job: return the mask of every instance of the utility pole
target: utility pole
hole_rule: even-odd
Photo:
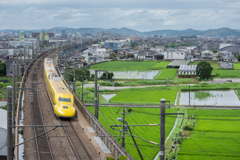
[[[75,94],[75,72],[76,64],[74,62],[74,69],[73,82],[74,82],[73,85],[73,90]]]
[[[83,101],[83,86],[84,80],[82,78],[82,103]]]
[[[26,65],[26,46],[24,46],[24,62]],[[25,67],[24,70],[25,72]]]
[[[64,52],[64,80],[66,77],[66,71],[65,73],[66,67],[66,61],[65,57],[66,59],[65,54]]]
[[[12,103],[11,105],[12,97],[12,86],[8,86],[7,89],[7,96],[8,94],[7,99],[7,160],[12,160],[13,158],[13,152],[12,145],[13,147],[13,142],[12,127],[11,128],[12,124]]]
[[[190,84],[189,86],[189,108],[190,106]]]
[[[140,151],[140,149],[139,149],[135,139],[129,126],[128,125],[127,121],[126,120],[127,127],[131,135],[133,141],[137,149],[140,156],[141,160],[143,160],[143,157]]]
[[[32,60],[34,57],[34,46],[32,41]]]
[[[12,75],[13,75],[12,79],[13,77],[12,82],[12,88],[13,86],[12,91],[12,124],[14,127],[15,123],[15,72],[16,66],[15,68],[15,63],[12,64],[13,68],[12,66],[13,70]]]
[[[165,99],[161,99],[160,102],[161,106],[160,104],[161,109],[160,118],[160,160],[164,160],[165,154]]]
[[[123,108],[123,133],[122,142],[122,146],[125,150],[125,108]]]
[[[17,72],[16,83],[18,89],[18,85],[19,75],[19,54],[17,54],[17,62],[16,60],[17,64]],[[17,96],[18,98],[18,93]]]
[[[99,111],[99,108],[97,102],[98,104],[97,97],[97,70],[95,70],[95,110],[94,114],[95,112],[95,116],[98,120]]]
[[[28,54],[27,58],[28,56],[28,64],[29,62],[30,57],[29,59],[30,52],[30,48],[28,44],[27,48],[28,46],[27,50]]]

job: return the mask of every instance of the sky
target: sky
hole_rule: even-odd
[[[125,27],[141,31],[147,31],[168,29],[181,30],[189,29],[190,28],[198,30],[216,29],[223,27],[228,27],[234,29],[240,29],[240,0],[0,0],[0,29],[27,29],[31,30],[38,29],[48,29],[56,27],[83,28],[102,28],[106,29],[115,28],[121,28]]]

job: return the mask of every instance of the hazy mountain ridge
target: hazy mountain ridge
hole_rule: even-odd
[[[115,33],[123,35],[136,35],[136,34],[144,36],[158,35],[177,36],[182,36],[201,35],[218,36],[222,37],[227,36],[233,36],[240,37],[240,29],[233,29],[225,27],[224,28],[214,29],[204,30],[206,31],[200,30],[189,29],[183,30],[157,30],[144,32],[140,32],[136,30],[126,28],[126,27],[118,29],[116,28],[105,29],[99,28],[77,28],[59,27],[55,27],[56,31],[58,32],[62,32],[62,30],[64,30],[68,33],[74,33],[78,32],[82,34],[83,35],[87,33],[94,35],[101,33],[101,31],[104,31],[110,33]],[[48,32],[52,32],[53,29],[42,29],[40,30],[23,30],[26,32],[40,32],[44,30],[44,31]],[[8,29],[6,30],[0,30],[6,32],[14,31],[16,32],[21,30],[14,30]]]

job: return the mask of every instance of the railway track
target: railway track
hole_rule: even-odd
[[[71,119],[61,119],[58,117],[57,117],[61,125],[66,125],[69,127],[63,127],[63,129],[66,135],[70,145],[75,155],[78,160],[92,160],[92,157],[90,153],[84,145],[82,141],[80,136],[77,133],[76,129],[74,127],[73,122],[74,122],[76,118],[75,117]],[[54,64],[56,65],[56,63],[54,60]]]
[[[39,83],[38,79],[39,79],[40,72],[43,72],[43,69],[39,67],[42,65],[44,58],[48,57],[49,54],[45,54],[38,60],[32,70],[31,85],[33,96],[33,101],[30,105],[31,111],[32,125],[44,125],[43,113],[42,112],[41,105],[39,97],[40,97],[41,92],[38,92],[43,88],[39,89],[37,84]],[[77,160],[91,160],[92,158],[89,151],[86,148],[82,142],[80,137],[79,137],[73,124],[74,119],[68,120],[63,120],[58,118],[59,121],[61,125],[66,125],[69,127],[63,127],[63,129],[69,142],[69,144]],[[47,133],[34,139],[35,142],[36,154],[38,160],[53,160],[55,159]],[[33,133],[35,137],[40,134],[46,131],[46,128],[42,126],[37,126],[39,127],[33,127]],[[50,51],[51,54],[55,51]]]
[[[59,118],[58,118],[61,124],[63,125],[67,125],[69,127],[63,127],[63,129],[67,137],[71,147],[75,155],[78,160],[92,160],[92,158],[89,153],[89,152],[86,148],[82,142],[81,138],[78,135],[76,131],[72,122],[74,121],[72,120],[63,120]]]
[[[40,60],[37,61],[35,66],[32,70],[32,81],[31,85],[33,96],[33,102],[31,103],[30,104],[32,120],[32,125],[44,125],[44,122],[43,115],[40,103],[39,94],[38,81],[40,68],[42,61],[48,54],[46,54],[42,56]],[[37,159],[42,160],[54,160],[54,156],[52,153],[51,145],[50,144],[47,134],[45,134],[36,138],[35,139],[35,144],[37,156]],[[37,126],[39,127],[33,127],[34,136],[36,137],[38,135],[46,131],[46,128],[42,126]],[[49,52],[53,52],[55,51],[51,51]]]

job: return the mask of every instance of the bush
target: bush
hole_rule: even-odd
[[[175,160],[176,156],[176,154],[173,150],[172,152],[170,152],[168,159],[169,160]]]
[[[102,86],[112,86],[114,84],[110,82],[105,81],[103,82],[98,83]]]
[[[115,81],[114,86],[123,86],[123,84],[121,83],[116,82]]]
[[[194,125],[190,122],[187,122],[183,127],[184,130],[187,130],[192,131],[194,129]]]
[[[3,82],[0,82],[0,88],[3,88],[4,85]]]

